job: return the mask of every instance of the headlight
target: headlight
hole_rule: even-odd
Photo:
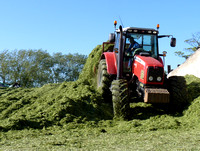
[[[161,77],[157,77],[157,81],[160,82],[161,82],[162,78]]]
[[[153,77],[151,76],[149,76],[149,81],[153,81]]]

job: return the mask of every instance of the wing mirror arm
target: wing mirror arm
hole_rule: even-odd
[[[159,35],[158,38],[160,38],[169,37],[167,38],[172,37],[170,42],[170,46],[173,47],[177,46],[176,45],[176,38],[175,38],[171,35]]]

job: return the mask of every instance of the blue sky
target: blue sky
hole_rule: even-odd
[[[199,9],[200,1],[196,0],[145,0],[136,1],[136,0],[90,0],[0,0],[0,51],[6,50],[35,49],[41,49],[46,50],[51,54],[58,52],[62,52],[63,54],[74,53],[89,55],[92,50],[99,44],[108,40],[109,33],[114,31],[113,23],[116,19],[118,22],[117,28],[120,24],[120,17],[125,27],[129,26],[155,28],[158,23],[160,24],[160,34],[170,34],[177,38],[177,47],[173,48],[169,46],[170,40],[169,38],[161,39],[159,40],[160,44],[159,48],[160,52],[167,51],[166,64],[171,64],[174,69],[177,64],[183,63],[185,59],[175,56],[174,51],[181,51],[185,48],[190,47],[183,41],[192,37],[192,34],[200,31]]]

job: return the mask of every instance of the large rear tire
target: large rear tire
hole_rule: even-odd
[[[127,81],[123,79],[119,79],[121,80],[113,80],[111,88],[112,92],[113,109],[114,114],[114,118],[117,119],[127,119],[129,114],[130,106],[129,101],[128,88]]]
[[[111,83],[111,78],[109,74],[107,73],[107,69],[106,60],[104,59],[102,59],[99,64],[98,68],[97,77],[97,87],[98,91],[102,94],[102,98],[103,97],[105,102],[111,102],[111,93],[110,89]]]

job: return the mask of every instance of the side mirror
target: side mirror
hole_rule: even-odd
[[[110,33],[109,36],[109,42],[115,42],[115,33]]]
[[[170,46],[173,47],[177,46],[176,45],[176,38],[171,38]]]

